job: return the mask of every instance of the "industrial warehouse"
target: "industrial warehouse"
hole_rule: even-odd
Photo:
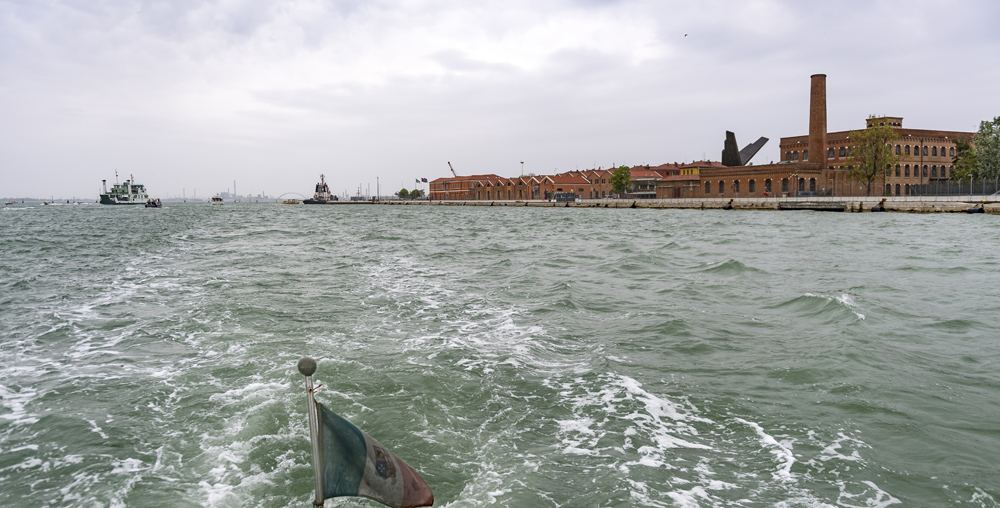
[[[638,200],[655,199],[788,197],[803,196],[858,196],[867,195],[906,196],[928,187],[947,183],[952,175],[957,140],[971,140],[974,133],[902,128],[902,117],[868,118],[866,127],[889,125],[898,137],[893,151],[900,159],[870,191],[852,178],[846,165],[852,149],[848,131],[827,132],[826,74],[811,75],[809,118],[809,134],[782,138],[779,145],[784,161],[754,166],[750,161],[768,139],[763,137],[739,150],[734,133],[727,132],[721,161],[701,161],[630,167],[630,186],[624,194],[616,195],[612,192],[611,176],[614,168],[601,168],[550,175],[531,175],[506,178],[493,174],[485,174],[434,179],[430,184],[429,199],[439,201],[515,201],[565,199],[598,199],[614,197]]]

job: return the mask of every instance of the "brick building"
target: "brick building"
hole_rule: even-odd
[[[498,175],[492,174],[477,175],[435,179],[429,183],[429,198],[433,200],[463,200],[476,199],[477,192],[479,192],[488,182],[490,190],[493,190],[492,183],[502,179]]]
[[[701,172],[706,169],[723,168],[722,163],[717,161],[695,161],[689,164],[681,163],[664,164],[651,169],[664,175],[656,182],[656,199],[690,198],[702,195],[698,189],[701,185]]]
[[[899,137],[893,148],[894,153],[900,157],[900,161],[890,171],[884,183],[884,193],[894,195],[904,195],[909,193],[910,186],[949,180],[952,171],[957,139],[971,140],[974,133],[968,132],[929,130],[902,128],[903,117],[879,117],[866,120],[866,127],[876,124],[891,126]],[[826,165],[828,169],[845,170],[851,147],[848,131],[827,133]],[[779,147],[785,161],[794,161],[808,156],[808,136],[781,138]]]
[[[719,162],[699,161],[690,163],[636,166],[630,169],[631,183],[627,196],[631,198],[715,198],[814,195],[848,196],[865,194],[859,183],[851,179],[846,165],[851,149],[850,131],[827,133],[826,78],[825,74],[815,74],[811,79],[808,135],[781,138],[779,145],[784,161],[762,165],[725,165]],[[611,180],[612,170],[602,168],[551,175],[505,178],[490,174],[436,179],[430,183],[430,199],[435,200],[515,200],[550,199],[556,192],[571,192],[584,199],[597,199],[612,196]],[[870,118],[866,127],[875,123],[890,125],[900,137],[892,149],[901,158],[881,184],[883,193],[895,195],[909,194],[911,186],[947,180],[952,173],[957,139],[971,139],[974,133],[903,128],[902,117]],[[732,164],[745,164],[751,155]],[[873,189],[873,194],[880,194],[879,189]]]
[[[818,74],[811,77],[809,135],[780,138],[779,145],[784,161],[765,165],[707,168],[701,171],[701,197],[744,197],[774,195],[797,195],[802,192],[840,196],[865,194],[859,183],[850,179],[847,162],[852,147],[848,131],[828,133],[826,129],[826,75]],[[912,185],[931,183],[949,178],[953,169],[956,139],[970,139],[974,133],[915,129],[903,129],[901,117],[881,117],[868,120],[866,127],[874,123],[887,124],[900,136],[892,150],[902,157],[896,167],[891,168],[882,189],[885,193],[895,195],[908,194]],[[879,189],[873,189],[873,193],[879,194]]]

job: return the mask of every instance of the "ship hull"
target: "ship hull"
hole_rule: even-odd
[[[109,205],[143,205],[146,203],[143,201],[118,201],[114,199],[108,194],[100,194],[100,204]]]

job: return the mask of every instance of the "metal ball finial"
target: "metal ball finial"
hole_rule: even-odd
[[[302,357],[298,362],[297,367],[299,372],[303,375],[308,377],[313,375],[317,369],[317,363],[313,358],[309,357]]]

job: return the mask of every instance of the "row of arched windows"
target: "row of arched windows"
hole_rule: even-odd
[[[915,156],[921,156],[921,152],[923,157],[955,157],[955,147],[936,146],[900,145],[895,145],[895,151],[896,155]],[[841,158],[847,157],[852,150],[850,148],[841,146],[839,149],[831,147],[827,149],[827,159],[832,159],[838,156]],[[785,155],[785,161],[799,161],[799,151],[787,151]],[[803,161],[808,160],[808,149],[801,152]]]
[[[922,150],[922,156],[938,157],[940,152],[940,157],[955,157],[955,147],[947,147],[947,151],[948,155],[946,155],[946,147],[942,146],[940,148],[936,146],[918,146],[914,145],[912,148],[912,156],[920,156]],[[895,145],[895,151],[896,155],[911,155],[911,145]]]
[[[808,191],[816,192],[817,182],[816,178],[799,178],[797,181],[798,192],[806,191],[808,186]],[[739,195],[741,187],[741,180],[733,180],[730,184],[731,195]],[[755,179],[751,179],[747,181],[747,191],[750,196],[757,192]],[[718,195],[722,196],[726,195],[726,181],[720,179],[717,183]],[[763,192],[769,194],[772,192],[772,179],[769,178],[764,180],[764,185]],[[781,184],[781,192],[785,193],[789,192],[789,178],[783,178]],[[707,196],[712,194],[712,182],[704,181],[704,193]]]
[[[936,165],[930,165],[930,173],[928,173],[928,165],[918,166],[920,165],[912,165],[912,176],[917,177],[926,177],[947,179],[954,166]],[[896,164],[894,175],[896,177],[911,177],[911,164],[900,165]]]

